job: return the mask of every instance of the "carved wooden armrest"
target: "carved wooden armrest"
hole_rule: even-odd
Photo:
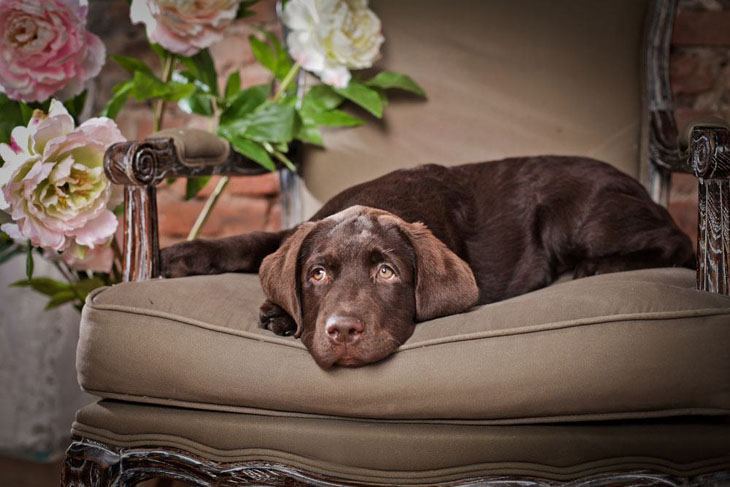
[[[208,175],[253,175],[267,173],[266,169],[232,150],[229,143],[213,134],[198,129],[169,129],[157,133],[142,141],[129,141],[115,144],[108,148],[105,154],[104,166],[107,177],[114,183],[124,185],[124,202],[123,281],[141,281],[159,276],[159,243],[157,226],[156,185],[170,177],[190,177]]]
[[[730,130],[727,125],[714,120],[710,123],[694,124],[690,127],[688,161],[698,179],[699,191],[698,245],[697,250],[698,267],[697,280],[698,289],[724,294],[730,294]]]

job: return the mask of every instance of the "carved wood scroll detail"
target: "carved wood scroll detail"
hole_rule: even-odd
[[[139,281],[154,278],[160,275],[159,245],[155,186],[167,178],[212,175],[254,175],[266,173],[265,169],[231,149],[225,161],[215,164],[189,164],[181,158],[172,137],[159,137],[144,140],[117,143],[107,149],[104,162],[106,175],[113,183],[126,186],[124,192],[125,197],[123,278],[124,282]]]
[[[212,461],[182,450],[164,447],[118,448],[87,439],[76,437],[68,449],[62,476],[62,485],[68,487],[92,487],[133,486],[142,481],[157,478],[165,478],[179,480],[191,485],[228,487],[260,485],[273,486],[363,486],[376,484],[356,482],[331,475],[322,475],[284,464],[262,461],[223,463]],[[597,474],[568,482],[543,479],[533,477],[500,475],[474,476],[462,480],[427,484],[435,486],[551,487],[556,486],[579,487],[605,487],[652,486],[675,487],[690,485],[721,485],[730,480],[730,472],[711,473],[688,478],[647,471],[633,471]]]
[[[158,184],[167,178],[182,177],[190,177],[210,175],[256,175],[268,172],[265,168],[239,154],[233,150],[229,151],[228,159],[220,163],[198,164],[187,163],[179,155],[173,138],[168,137],[151,138],[141,141],[131,141],[114,144],[107,151],[105,155],[105,170],[111,181],[117,184],[145,186]]]
[[[689,160],[699,181],[698,228],[698,246],[697,251],[698,265],[697,284],[699,289],[724,294],[730,294],[730,131],[725,127],[694,127],[690,139]]]

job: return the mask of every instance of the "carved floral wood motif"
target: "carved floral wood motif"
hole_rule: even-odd
[[[142,481],[160,477],[182,481],[189,485],[231,487],[260,485],[273,486],[364,486],[377,484],[355,482],[334,476],[318,474],[283,464],[259,461],[234,463],[218,463],[175,448],[120,448],[107,446],[92,440],[76,437],[67,453],[62,484],[71,487],[90,487],[133,486]],[[684,478],[667,474],[645,471],[629,471],[623,472],[598,474],[567,482],[527,477],[498,475],[474,476],[456,481],[429,483],[434,486],[444,487],[457,486],[514,487],[643,487],[656,486],[667,487],[721,485],[730,481],[730,473],[713,473]]]
[[[689,152],[691,165],[699,181],[699,195],[698,244],[697,255],[698,265],[697,284],[699,289],[724,294],[730,294],[730,129],[719,127],[706,127],[700,126],[694,128],[691,135]]]

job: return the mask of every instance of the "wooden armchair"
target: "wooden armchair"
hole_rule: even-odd
[[[128,485],[161,475],[199,485],[469,485],[519,481],[527,485],[550,485],[579,478],[587,485],[681,485],[730,482],[730,297],[730,222],[730,130],[718,122],[696,124],[682,145],[673,116],[667,58],[676,0],[544,1],[463,0],[457,10],[438,0],[375,1],[373,7],[382,17],[389,46],[383,64],[408,72],[425,85],[430,101],[419,106],[396,100],[384,123],[328,134],[328,150],[297,153],[301,175],[281,172],[287,222],[295,223],[340,189],[398,167],[428,162],[455,164],[521,154],[560,153],[590,155],[614,164],[642,180],[655,200],[666,205],[672,172],[694,172],[699,184],[699,225],[697,289],[688,270],[664,269],[611,274],[564,283],[460,315],[419,324],[413,338],[387,362],[357,370],[320,371],[295,339],[274,337],[257,328],[257,305],[263,299],[256,276],[229,275],[160,280],[155,186],[169,176],[258,174],[264,171],[215,136],[195,130],[166,130],[148,139],[114,145],[106,154],[106,173],[114,182],[125,186],[124,281],[136,281],[93,293],[83,314],[77,365],[81,387],[103,399],[79,411],[64,469],[64,485]]]

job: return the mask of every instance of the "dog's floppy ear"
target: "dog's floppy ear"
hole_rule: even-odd
[[[424,321],[447,315],[466,311],[477,303],[479,292],[474,275],[468,264],[455,254],[422,223],[409,223],[393,215],[384,215],[379,218],[389,220],[397,225],[406,236],[415,250],[416,258],[416,321]]]
[[[313,222],[305,222],[298,227],[295,232],[286,239],[276,252],[267,256],[262,262],[259,272],[260,281],[265,294],[268,299],[282,308],[293,318],[297,326],[295,337],[300,337],[302,330],[302,317],[297,263],[301,247],[305,239],[317,224]]]

